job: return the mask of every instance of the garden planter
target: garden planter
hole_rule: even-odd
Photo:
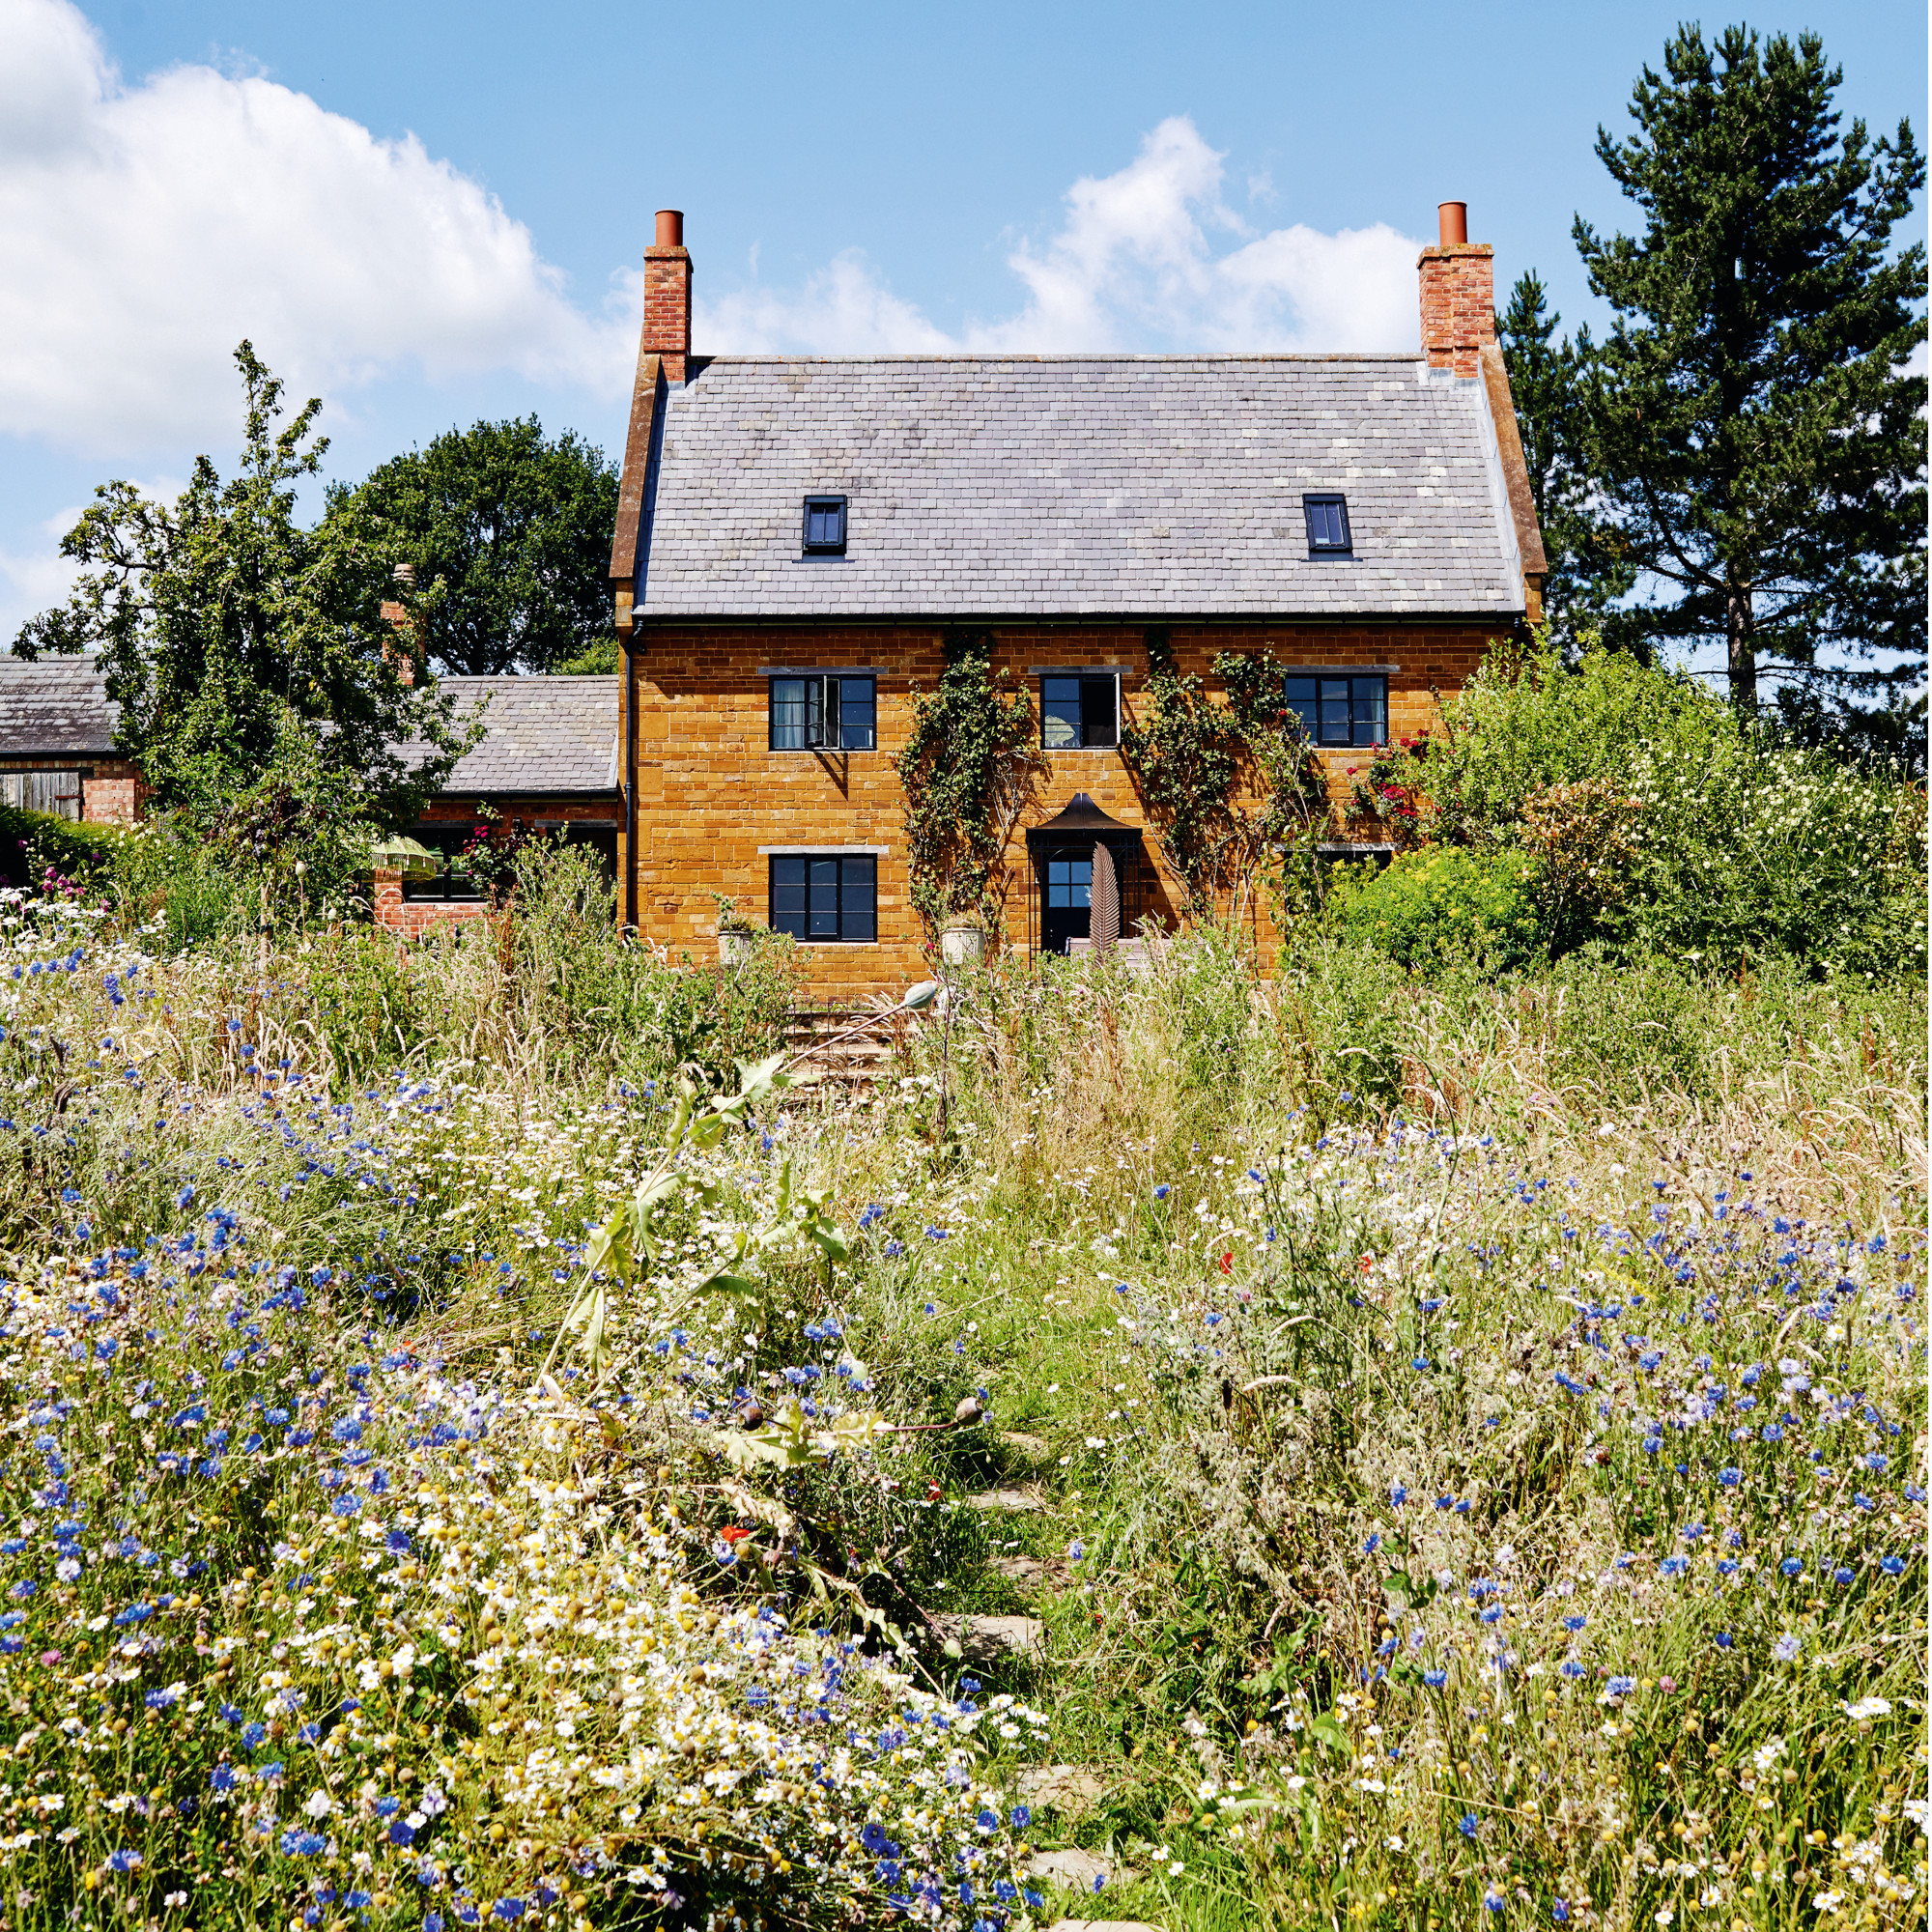
[[[986,948],[986,935],[981,927],[961,925],[945,928],[940,935],[940,950],[942,962],[950,966],[980,966],[984,962]]]
[[[751,958],[755,943],[755,935],[752,930],[744,928],[724,928],[718,933],[719,956],[722,962],[734,967]]]

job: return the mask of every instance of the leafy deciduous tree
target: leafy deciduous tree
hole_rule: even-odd
[[[601,452],[570,432],[548,440],[534,416],[453,430],[378,467],[358,488],[332,492],[330,514],[374,518],[398,541],[425,587],[440,580],[444,595],[428,616],[425,639],[431,660],[446,670],[467,675],[615,668],[615,643],[607,578],[611,536],[616,514],[618,477]]]
[[[241,469],[225,483],[206,455],[197,459],[190,482],[171,508],[120,480],[102,485],[61,549],[86,568],[67,606],[30,620],[14,642],[14,655],[97,652],[120,713],[118,743],[138,760],[159,804],[184,808],[207,829],[237,823],[236,810],[273,774],[272,790],[307,783],[317,810],[251,814],[243,843],[259,857],[271,829],[278,844],[326,824],[332,850],[350,820],[385,829],[412,821],[469,742],[452,727],[450,702],[427,681],[418,639],[437,597],[393,581],[403,552],[364,515],[330,517],[307,530],[295,520],[298,480],[317,471],[327,442],[311,432],[321,406],[314,398],[281,428],[282,387],[244,340],[235,354],[248,396]],[[392,599],[405,609],[400,628],[383,611]]]

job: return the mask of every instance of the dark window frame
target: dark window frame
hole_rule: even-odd
[[[844,555],[847,549],[849,518],[848,498],[843,495],[814,494],[804,497],[802,519],[802,551],[805,555]],[[836,510],[837,520],[836,537],[824,534],[814,539],[812,528],[814,512],[821,515]]]
[[[877,750],[877,677],[829,672],[799,672],[768,677],[768,752],[790,754],[813,752],[872,752]],[[810,692],[802,696],[805,713],[803,724],[795,728],[802,730],[804,743],[781,745],[778,688],[781,684],[809,685],[815,682],[821,687],[816,724],[818,742],[812,740],[814,725]],[[867,744],[846,744],[847,687],[862,687],[867,691],[864,707],[871,716]],[[838,691],[837,702],[828,706],[825,695],[834,686]],[[837,726],[827,727],[828,713],[836,713]],[[838,738],[838,743],[826,742],[828,735]]]
[[[1388,743],[1388,678],[1385,672],[1337,672],[1327,673],[1287,673],[1283,682],[1283,710],[1294,713],[1308,729],[1308,743],[1320,749],[1364,749]],[[1347,728],[1341,735],[1331,735],[1325,708],[1334,702],[1333,686],[1346,686]],[[1297,684],[1314,687],[1305,696],[1296,696],[1293,689]],[[1314,712],[1312,726],[1307,713],[1301,708],[1306,703]]]
[[[1352,535],[1346,496],[1341,493],[1312,493],[1303,495],[1304,522],[1310,556],[1352,556]],[[1335,510],[1339,535],[1332,537],[1324,527],[1319,534],[1316,511]]]
[[[802,945],[874,945],[878,943],[877,895],[878,855],[834,851],[771,854],[768,858],[768,924],[773,931],[786,932]],[[831,906],[836,931],[815,933],[810,929],[814,914],[811,895],[817,883],[810,868],[827,865],[836,867]],[[847,868],[866,867],[869,873],[869,902],[861,919],[853,907],[855,923],[869,925],[869,931],[847,935]],[[778,901],[781,885],[805,895],[796,918],[801,930],[782,921]],[[781,880],[781,867],[799,867],[800,877]]]
[[[1072,670],[1039,674],[1040,747],[1051,752],[1094,749],[1118,750],[1121,742],[1121,677],[1118,671],[1094,672]],[[1047,687],[1051,684],[1070,684],[1077,686],[1074,700],[1079,707],[1078,742],[1070,745],[1053,743],[1048,736],[1049,722]],[[1099,728],[1097,722],[1090,727],[1088,699],[1090,691],[1107,690],[1111,723],[1106,728],[1110,735],[1100,736],[1089,735]]]

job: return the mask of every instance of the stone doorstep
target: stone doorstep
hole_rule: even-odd
[[[1028,1433],[1016,1431],[1000,1432],[999,1439],[1005,1444],[1037,1460],[1042,1460],[1049,1454],[1050,1446],[1045,1438]]]
[[[1142,1921],[1096,1920],[1073,1918],[1064,1918],[1053,1922],[1048,1932],[1160,1932],[1160,1929]]]

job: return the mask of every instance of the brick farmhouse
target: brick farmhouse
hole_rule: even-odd
[[[1495,640],[1536,620],[1545,563],[1492,316],[1492,249],[1466,242],[1460,204],[1443,205],[1441,243],[1420,255],[1421,352],[1412,355],[705,357],[691,349],[692,263],[678,212],[662,212],[645,262],[645,306],[611,564],[621,662],[622,918],[672,949],[711,947],[719,895],[806,943],[811,984],[824,995],[875,991],[923,976],[927,939],[909,902],[902,796],[893,766],[918,693],[937,686],[947,634],[966,627],[994,638],[994,666],[1031,693],[1049,767],[1006,909],[1007,942],[1063,951],[1087,936],[1097,895],[1125,931],[1144,917],[1171,923],[1177,899],[1118,744],[1121,719],[1135,717],[1156,627],[1183,671],[1204,675],[1217,652],[1268,651],[1288,668],[1284,699],[1305,718],[1335,786],[1370,745],[1421,728]]]

